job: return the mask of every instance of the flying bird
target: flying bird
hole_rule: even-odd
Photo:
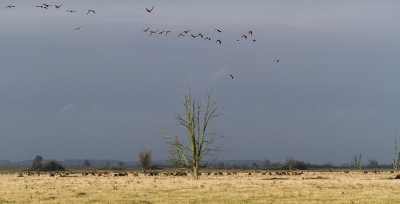
[[[96,14],[95,11],[90,9],[90,10],[87,11],[87,16],[90,12],[94,12],[92,13]]]
[[[59,5],[55,5],[55,8],[58,9],[63,5],[61,4]]]
[[[157,33],[159,30],[159,29],[157,30],[151,30],[149,31],[149,35],[150,37],[153,33]]]
[[[250,41],[254,43],[255,41],[256,43],[256,39],[251,39]]]
[[[233,79],[235,77],[231,74],[228,75]]]
[[[149,13],[151,13],[153,11],[154,7],[154,5],[151,9],[147,9],[146,7],[146,11]]]
[[[75,10],[66,10],[67,12],[74,13],[78,11]]]
[[[164,30],[165,36],[172,31],[168,30],[165,30],[165,32]]]
[[[44,6],[49,7],[53,5],[50,5],[43,3]]]
[[[222,44],[221,43],[223,42],[219,39],[216,39],[216,43]]]
[[[178,36],[178,37],[183,36],[185,35],[183,33],[179,33]]]
[[[41,8],[48,9],[48,6],[42,5],[38,6],[35,6]]]
[[[245,37],[243,38],[247,39],[247,35],[246,34],[242,34],[241,37],[241,38]]]
[[[251,30],[246,31],[248,32],[249,35],[250,33],[251,37],[253,35],[253,31]]]
[[[278,59],[273,60],[277,63],[279,63],[280,60]]]
[[[210,39],[207,35],[204,39],[205,40],[207,40],[211,41],[211,37]]]
[[[82,28],[83,27],[78,27],[73,30],[81,30]]]
[[[217,29],[215,29],[216,31],[221,33],[222,31],[223,30]]]
[[[194,38],[198,38],[199,37],[192,34],[190,35]]]
[[[5,7],[3,8],[14,8],[16,6],[12,5],[9,5]]]
[[[235,40],[236,44],[237,43],[241,41],[238,39]]]
[[[188,32],[192,31],[190,30],[187,30],[183,31],[184,34],[188,34]]]
[[[149,26],[148,28],[144,29],[143,32],[147,32],[149,30]]]

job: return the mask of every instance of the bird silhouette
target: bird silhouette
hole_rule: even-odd
[[[5,7],[3,8],[14,8],[16,6],[12,5],[9,5]]]
[[[146,7],[146,11],[149,13],[151,13],[153,11],[154,7],[154,5],[151,9],[147,9]]]
[[[63,5],[61,4],[59,5],[55,5],[55,8],[58,9]]]
[[[78,11],[75,10],[66,10],[67,12],[74,13]]]
[[[82,28],[83,27],[78,27],[73,30],[81,30]]]
[[[273,60],[277,63],[279,63],[280,60],[278,59]]]
[[[223,42],[219,39],[216,39],[216,43],[222,44],[221,43]]]
[[[215,29],[216,31],[221,33],[222,31],[223,30],[217,29]]]
[[[153,33],[157,33],[159,30],[159,29],[157,30],[151,30],[149,31],[149,35],[150,37]]]
[[[35,6],[41,8],[48,9],[48,6],[42,5],[38,6]]]
[[[233,79],[235,77],[231,74],[228,75]]]
[[[87,11],[87,15],[91,12],[95,14],[96,14],[95,11],[90,9],[90,10]]]
[[[197,36],[201,36],[199,37],[203,38],[203,34],[202,33],[198,33]]]
[[[251,30],[246,31],[248,32],[249,35],[250,33],[251,37],[253,35],[253,31]]]
[[[256,43],[256,39],[251,39],[250,41],[254,43],[255,41]]]

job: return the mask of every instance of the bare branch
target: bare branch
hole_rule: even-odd
[[[196,180],[197,178],[197,174],[200,161],[204,156],[214,157],[214,153],[217,152],[228,151],[221,146],[214,148],[210,147],[215,141],[224,137],[226,135],[218,136],[215,130],[208,132],[207,129],[209,122],[214,118],[223,114],[223,112],[218,112],[217,100],[213,101],[212,102],[211,97],[212,90],[206,90],[206,95],[205,100],[198,101],[192,98],[190,89],[188,85],[187,94],[183,96],[182,104],[184,107],[184,115],[174,111],[173,114],[179,125],[181,125],[185,127],[187,131],[187,138],[189,142],[189,145],[184,145],[177,136],[173,137],[167,133],[161,125],[157,126],[157,128],[162,135],[167,139],[170,146],[169,152],[171,156],[169,158],[170,163],[175,167],[180,169],[185,168],[191,172]]]
[[[152,160],[151,161],[152,153],[152,149],[147,150],[146,148],[144,149],[142,149],[139,153],[139,160],[141,164],[142,168],[142,171],[145,172],[146,170],[150,165]]]

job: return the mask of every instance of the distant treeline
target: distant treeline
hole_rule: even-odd
[[[198,167],[203,168],[232,169],[240,169],[247,170],[252,169],[291,170],[298,169],[302,170],[313,169],[346,168],[356,168],[351,162],[339,165],[335,165],[329,162],[323,164],[319,164],[295,160],[296,159],[289,159],[285,162],[272,162],[267,159],[262,160],[229,160],[217,161],[210,165],[203,164]],[[87,168],[100,169],[117,169],[136,168],[140,167],[139,161],[104,160],[74,159],[69,159],[62,161],[57,161],[67,169],[83,169]],[[32,165],[33,160],[19,161],[0,160],[0,170],[15,169],[23,170],[25,169],[29,169]],[[361,166],[365,168],[394,168],[389,164],[378,164],[378,162],[374,160],[370,160]],[[158,160],[151,163],[150,169],[155,169],[171,168],[171,165],[165,160]]]

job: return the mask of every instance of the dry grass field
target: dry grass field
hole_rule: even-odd
[[[228,204],[237,203],[373,203],[398,203],[400,199],[400,180],[394,178],[396,174],[388,172],[375,173],[369,172],[365,174],[358,171],[342,172],[317,172],[307,171],[300,175],[277,175],[273,171],[273,175],[257,173],[248,174],[241,172],[236,175],[218,175],[200,176],[200,180],[194,180],[190,177],[184,176],[146,176],[140,173],[137,177],[132,174],[125,176],[97,176],[89,175],[85,176],[77,172],[64,177],[58,176],[51,177],[47,174],[29,176],[25,174],[21,177],[16,173],[0,174],[0,203],[181,203],[224,203]]]

